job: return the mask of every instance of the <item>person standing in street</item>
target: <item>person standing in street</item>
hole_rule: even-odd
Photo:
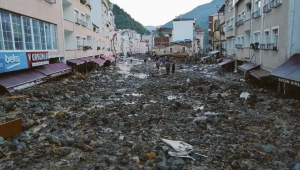
[[[175,72],[175,62],[173,60],[172,65],[172,74],[176,73]]]
[[[144,62],[146,65],[147,60],[148,59],[144,58]]]
[[[168,60],[165,64],[166,70],[166,74],[169,75],[170,71],[170,67],[171,65],[169,61]]]
[[[132,63],[133,59],[131,57],[130,61],[132,65]]]
[[[159,70],[160,65],[160,61],[158,60],[157,59],[156,66],[157,70]]]

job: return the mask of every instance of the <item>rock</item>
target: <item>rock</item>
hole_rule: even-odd
[[[51,151],[52,151],[52,153],[60,157],[63,157],[69,155],[72,151],[72,149],[68,147],[56,147],[54,146]]]
[[[260,149],[262,150],[260,151],[267,153],[271,153],[273,149],[271,146],[263,145],[261,145]]]
[[[15,144],[9,144],[8,147],[10,151],[17,151],[18,150],[18,146]]]
[[[36,139],[40,137],[40,134],[38,133],[33,133],[31,137],[33,138],[31,139]]]
[[[168,165],[164,162],[159,162],[159,164],[158,162],[156,166],[158,170],[170,170],[170,166]]]
[[[110,157],[105,157],[105,161],[108,166],[116,165],[118,162],[118,160],[116,156],[108,156]]]
[[[0,158],[4,157],[5,156],[4,152],[0,149]],[[0,162],[1,164],[1,160]]]
[[[0,147],[4,142],[4,137],[3,139],[0,135]]]
[[[300,170],[300,163],[296,163],[293,169],[294,170]]]

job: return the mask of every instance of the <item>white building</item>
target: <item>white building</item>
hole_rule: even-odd
[[[175,19],[174,18],[173,23],[172,40],[173,42],[184,41],[188,39],[192,41],[192,48],[193,48],[195,42],[194,41],[194,31],[196,27],[196,21],[195,19],[187,18],[181,18],[179,19]],[[194,50],[194,49],[191,50],[195,51]]]

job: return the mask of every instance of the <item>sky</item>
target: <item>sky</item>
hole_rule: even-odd
[[[110,3],[111,2],[118,5],[119,7],[124,9],[127,13],[131,15],[131,17],[145,26],[159,26],[164,24],[170,21],[181,14],[184,14],[190,11],[200,5],[211,2],[213,0],[110,0]]]

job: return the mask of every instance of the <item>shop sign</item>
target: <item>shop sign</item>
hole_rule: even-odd
[[[26,53],[24,52],[4,52],[0,53],[0,73],[5,72],[9,72],[18,70],[27,69],[28,67],[28,62],[26,57]]]
[[[278,81],[281,82],[288,84],[289,84],[300,87],[300,82],[289,80],[281,78],[279,78]]]
[[[44,51],[42,52],[27,52],[28,64],[29,67],[33,67],[45,65],[49,64],[49,58],[50,60],[48,53],[49,52]]]

